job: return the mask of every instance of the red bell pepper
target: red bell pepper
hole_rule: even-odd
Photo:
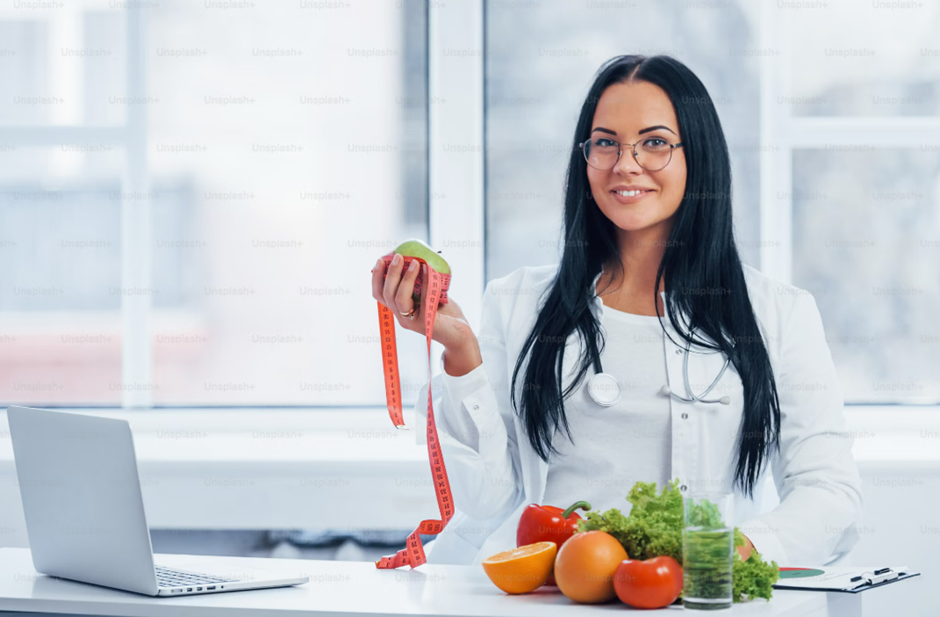
[[[582,519],[575,509],[591,510],[590,503],[583,501],[579,501],[564,510],[554,506],[544,506],[537,504],[530,504],[523,511],[520,517],[517,529],[517,547],[545,541],[554,542],[559,550],[564,543],[577,531],[577,522]],[[549,585],[555,585],[554,577],[552,573],[545,584]]]

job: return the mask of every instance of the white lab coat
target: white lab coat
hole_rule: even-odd
[[[802,289],[771,279],[751,267],[744,266],[748,292],[773,367],[781,411],[780,451],[770,460],[774,485],[771,489],[765,463],[751,501],[735,488],[733,519],[766,560],[775,560],[780,565],[825,565],[845,555],[859,539],[863,501],[860,478],[851,450],[854,439],[844,426],[843,399],[814,297]],[[432,389],[436,423],[455,504],[455,515],[442,532],[426,546],[429,563],[477,564],[490,555],[515,547],[516,528],[522,511],[529,503],[541,503],[549,465],[535,454],[509,398],[512,370],[536,318],[538,304],[557,271],[557,265],[521,268],[486,285],[477,335],[484,363],[463,377],[445,376],[440,356],[441,373],[433,377]],[[742,414],[744,387],[732,363],[708,398],[731,397],[731,405],[681,402],[670,397],[672,436],[671,478],[679,478],[684,493],[695,489],[732,491],[733,463]],[[688,376],[696,394],[712,383],[723,365],[722,353],[691,353]],[[663,336],[669,388],[687,398],[683,378],[683,348]],[[427,383],[423,385],[415,405],[416,442],[426,448]],[[569,337],[564,357],[564,388],[574,379],[579,351],[577,331]],[[594,295],[592,308],[599,317],[604,308],[599,296]],[[666,329],[678,343],[683,341],[665,318]],[[515,394],[519,405],[525,364]],[[590,369],[580,387],[585,387],[594,369]],[[623,513],[631,506],[624,500]]]

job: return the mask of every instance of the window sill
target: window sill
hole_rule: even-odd
[[[149,524],[156,529],[411,529],[422,519],[437,512],[425,448],[415,446],[414,410],[405,410],[406,431],[395,430],[383,408],[276,409],[80,410],[131,422]],[[886,472],[936,473],[940,466],[940,407],[862,406],[846,408],[846,425],[855,438],[853,451],[862,474]],[[0,546],[25,533],[5,412],[0,411],[0,503],[10,505],[0,508]]]
[[[128,420],[132,428],[149,526],[155,529],[413,529],[419,521],[437,512],[426,450],[415,443],[413,410],[404,410],[405,421],[410,430],[395,430],[385,409],[363,408],[292,410],[255,408],[249,409],[140,410],[136,411],[83,409],[78,411]],[[5,410],[0,412],[0,505],[0,545],[25,545],[25,531]]]

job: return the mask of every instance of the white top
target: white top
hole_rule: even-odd
[[[592,366],[579,388],[565,402],[565,411],[573,444],[562,425],[554,433],[553,444],[559,452],[550,459],[543,504],[566,508],[578,500],[587,500],[598,513],[614,507],[627,514],[631,506],[625,499],[630,489],[637,481],[656,482],[659,489],[668,481],[672,445],[670,403],[659,391],[667,381],[662,329],[657,317],[630,314],[604,306],[600,321],[605,343],[601,358],[603,372],[616,378],[620,385],[621,400],[610,407],[599,406],[588,394],[588,384],[595,373]]]

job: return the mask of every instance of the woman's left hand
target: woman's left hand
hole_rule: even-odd
[[[750,556],[753,549],[754,551],[754,545],[747,536],[743,536],[746,544],[736,547],[736,548],[742,560],[746,561]]]

